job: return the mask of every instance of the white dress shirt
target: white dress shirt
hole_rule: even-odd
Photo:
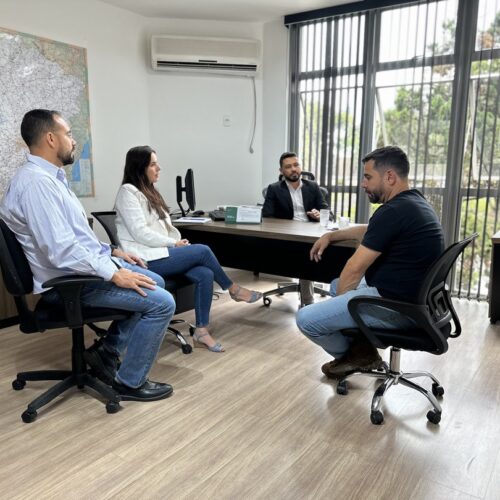
[[[28,154],[26,163],[17,171],[5,193],[0,206],[0,215],[7,225],[15,234],[23,249],[32,270],[34,281],[34,294],[47,290],[40,285],[49,279],[70,274],[87,274],[100,276],[106,280],[110,280],[117,269],[112,260],[110,246],[99,241],[90,227],[83,207],[76,196],[70,189],[64,174],[64,170],[37,156]]]
[[[309,221],[304,206],[302,192],[302,182],[301,179],[298,188],[294,189],[292,185],[287,180],[287,186],[289,190],[291,196],[293,208],[293,220],[304,221]]]
[[[117,233],[122,249],[135,254],[146,260],[153,260],[168,257],[168,247],[173,247],[181,238],[179,231],[171,223],[170,217],[166,213],[166,219],[160,219],[158,212],[149,209],[149,204],[145,195],[132,184],[124,184],[119,188],[115,204]]]

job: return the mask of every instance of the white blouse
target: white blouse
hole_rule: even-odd
[[[147,197],[131,184],[124,184],[119,189],[115,203],[115,209],[117,213],[116,221],[117,233],[121,247],[124,251],[133,253],[146,260],[153,260],[168,257],[168,247],[174,247],[176,242],[181,239],[180,232],[172,225],[170,217],[166,213],[166,219],[160,219],[158,212],[154,210],[149,211]]]

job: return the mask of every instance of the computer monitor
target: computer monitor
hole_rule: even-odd
[[[184,216],[191,211],[195,211],[195,197],[194,178],[193,169],[188,169],[185,176],[184,181],[184,186],[182,186],[182,177],[177,175],[176,180],[176,186],[177,202],[180,208],[182,216]],[[188,207],[186,211],[182,205],[183,197],[183,192],[185,192],[185,196]]]

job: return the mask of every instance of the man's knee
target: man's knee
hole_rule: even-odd
[[[157,286],[163,289],[165,288],[165,282],[163,277],[158,274],[151,272],[152,275],[152,279],[156,282],[156,286]]]
[[[300,309],[297,313],[296,318],[296,322],[297,326],[301,332],[305,335],[309,337],[318,335],[314,331],[314,322],[315,324],[314,316],[306,309],[309,309],[313,306],[308,306]]]
[[[172,317],[175,312],[176,305],[175,300],[171,293],[164,289],[157,289],[157,293],[155,295],[155,308],[160,315],[164,316],[168,320]]]

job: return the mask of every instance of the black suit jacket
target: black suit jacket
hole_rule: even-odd
[[[293,219],[293,206],[291,196],[286,181],[282,180],[268,186],[262,212],[262,217],[273,217],[285,219]],[[302,194],[305,212],[315,209],[328,209],[329,207],[324,199],[317,182],[302,179]]]

